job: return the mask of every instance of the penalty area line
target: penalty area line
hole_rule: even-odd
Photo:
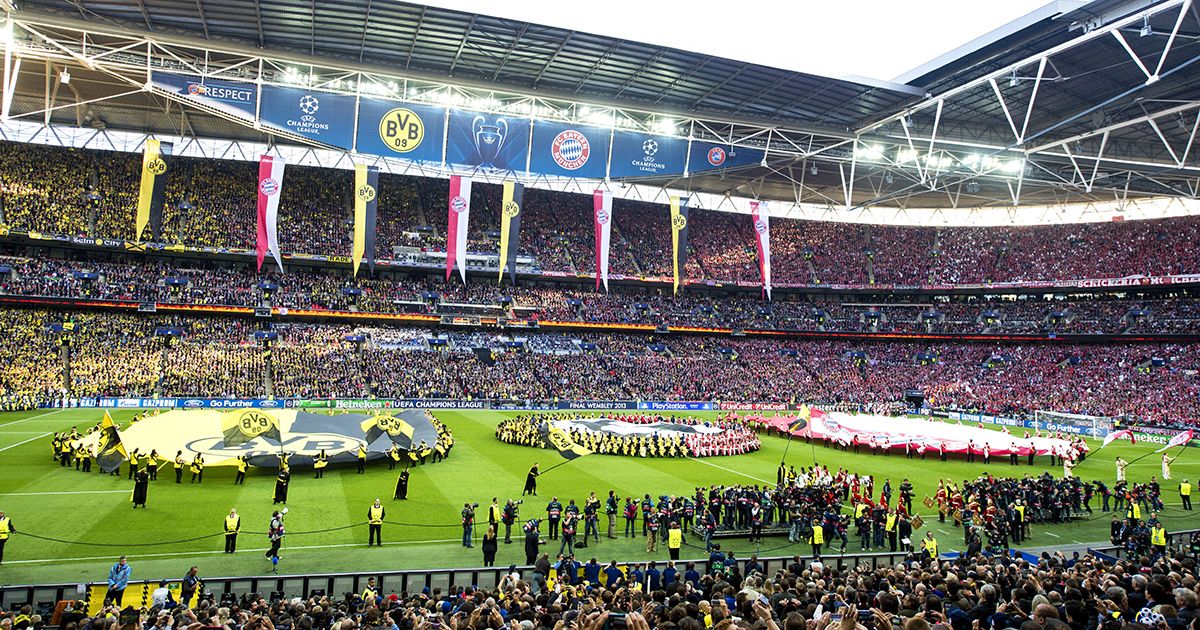
[[[112,554],[103,556],[60,558],[50,558],[8,561],[4,564],[66,563],[71,562],[81,562],[103,560],[111,560]],[[203,550],[191,552],[171,552],[144,554],[124,554],[131,559],[168,558],[173,557],[224,554],[224,550]],[[300,550],[328,549],[367,546],[363,543],[345,543],[341,544],[292,546],[282,547],[283,552]],[[384,543],[384,546],[395,546],[457,542],[461,543],[461,538],[437,540],[420,540]],[[269,548],[261,547],[249,549],[239,549],[237,554],[267,552]],[[281,554],[281,560],[285,556]]]
[[[770,481],[747,474],[743,472],[732,469],[722,466],[694,457],[689,457],[690,460],[716,468],[751,479],[764,483],[771,483]]]

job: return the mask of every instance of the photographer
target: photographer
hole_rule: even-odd
[[[462,545],[467,548],[473,548],[472,536],[475,519],[475,509],[478,508],[479,503],[465,503],[461,513],[461,523],[463,531]]]
[[[504,526],[504,531],[505,535],[504,540],[504,544],[511,544],[511,528],[519,516],[519,505],[524,501],[509,499],[503,509],[501,519]]]

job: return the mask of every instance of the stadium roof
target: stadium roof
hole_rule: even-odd
[[[909,74],[903,84],[835,79],[581,32],[391,0],[257,0],[238,2],[203,0],[28,0],[12,15],[35,25],[43,35],[67,41],[90,28],[107,33],[138,34],[155,42],[205,50],[204,63],[255,53],[298,64],[336,61],[345,66],[443,84],[621,108],[702,121],[732,137],[754,138],[754,129],[770,129],[774,140],[767,165],[680,180],[644,182],[716,193],[800,201],[840,208],[876,205],[957,207],[1111,200],[1122,196],[1168,195],[1194,197],[1200,189],[1199,153],[1190,150],[1199,117],[1200,14],[1192,3],[1179,0],[1065,0],[1053,3]],[[149,93],[130,94],[103,69],[72,67],[70,88],[81,107],[54,109],[50,120],[224,138],[262,139],[262,132],[182,106],[186,114],[171,118],[172,105]],[[51,58],[44,69],[24,67],[12,111],[29,113],[44,110],[56,65]],[[82,38],[97,47],[114,41],[92,32]]]

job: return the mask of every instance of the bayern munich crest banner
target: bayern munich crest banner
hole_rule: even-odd
[[[535,121],[532,137],[530,172],[554,176],[596,179],[605,179],[609,152],[611,130],[602,128],[545,121]]]
[[[767,299],[771,300],[771,260],[770,237],[769,215],[767,202],[751,201],[751,205],[753,227],[755,232],[763,291]]]
[[[451,176],[450,181],[448,208],[448,222],[446,242],[446,280],[448,281],[457,262],[461,279],[466,284],[466,269],[467,237],[471,195],[471,179],[459,176]]]
[[[608,293],[609,267],[609,252],[611,236],[612,212],[612,193],[607,191],[597,190],[594,193],[594,216],[596,251],[596,290],[603,283],[604,289]]]
[[[257,239],[256,244],[257,268],[260,272],[266,253],[269,251],[276,262],[280,271],[283,271],[277,233],[277,223],[279,200],[281,194],[285,163],[282,158],[266,155],[262,155],[260,161],[257,190]]]

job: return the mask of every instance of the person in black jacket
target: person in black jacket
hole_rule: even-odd
[[[494,526],[490,526],[483,537],[481,545],[483,555],[484,567],[490,567],[495,565],[495,558],[498,547],[498,538]]]
[[[537,559],[540,542],[540,533],[537,519],[531,519],[525,526],[525,537],[524,541],[526,561],[525,565],[533,565]]]

